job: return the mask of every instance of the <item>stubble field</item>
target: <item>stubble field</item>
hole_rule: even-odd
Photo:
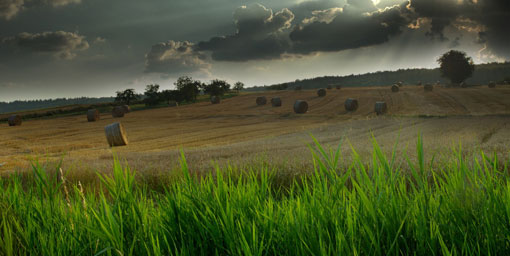
[[[372,133],[385,151],[390,151],[398,138],[398,151],[413,154],[416,136],[422,132],[426,151],[433,153],[451,149],[461,144],[466,151],[478,151],[495,152],[507,156],[510,151],[510,88],[501,86],[493,90],[486,87],[460,88],[449,88],[435,87],[433,92],[425,92],[421,86],[405,86],[396,94],[387,87],[349,88],[327,90],[327,97],[317,97],[316,90],[271,92],[245,94],[225,100],[216,106],[207,102],[182,106],[132,112],[121,118],[113,118],[108,114],[102,114],[100,121],[88,123],[85,116],[76,116],[26,121],[19,127],[0,125],[0,171],[4,173],[26,169],[34,159],[52,163],[63,159],[63,167],[72,172],[110,169],[114,152],[129,163],[132,168],[142,172],[157,172],[171,170],[177,166],[181,148],[185,153],[193,170],[206,170],[217,164],[221,165],[229,163],[239,166],[262,162],[281,167],[291,172],[305,171],[311,165],[310,154],[306,144],[311,142],[310,133],[325,145],[336,146],[343,137],[348,143],[344,143],[344,150],[350,151],[350,144],[363,156],[369,157],[372,149],[371,138]],[[104,126],[113,122],[122,122],[127,133],[129,145],[112,149],[107,145],[104,133]],[[282,98],[283,106],[278,108],[272,107],[270,103],[264,106],[257,106],[254,99],[261,95],[270,97],[278,96]],[[305,114],[294,114],[292,106],[296,99],[306,100],[309,104],[309,111]],[[374,112],[375,101],[387,101],[389,113],[378,117]],[[344,102],[349,97],[359,99],[359,109],[352,113],[345,111]]]

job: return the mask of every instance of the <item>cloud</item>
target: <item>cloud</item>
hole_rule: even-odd
[[[212,60],[237,62],[279,59],[304,56],[324,52],[336,52],[378,45],[386,43],[393,37],[401,35],[403,31],[413,29],[434,38],[445,41],[451,36],[449,47],[458,47],[465,33],[477,33],[479,43],[495,56],[510,56],[508,44],[510,40],[507,23],[510,18],[510,1],[505,0],[333,0],[313,0],[303,2],[277,12],[258,4],[240,7],[235,10],[233,17],[236,32],[229,35],[217,36],[195,44],[188,43],[189,49],[186,54],[178,54],[174,50],[162,60],[157,54],[154,61],[147,61],[147,70],[159,70],[159,65],[179,66],[188,69],[203,69],[211,61],[203,56],[210,56]],[[447,27],[451,27],[458,33],[453,36],[444,34]],[[159,64],[154,68],[150,67],[153,62]]]
[[[198,43],[198,51],[209,51],[214,60],[223,61],[239,61],[276,59],[280,58],[290,46],[287,30],[291,27],[295,15],[287,8],[275,13],[271,10],[259,4],[255,4],[248,6],[243,6],[237,9],[234,13],[234,21],[236,28],[236,34],[211,38],[210,40]]]
[[[54,7],[63,6],[71,4],[76,4],[81,3],[81,0],[42,0],[41,2],[46,4],[54,6]]]
[[[208,56],[200,52],[195,50],[195,45],[186,41],[182,42],[172,41],[164,42],[153,45],[149,53],[145,54],[145,73],[160,73],[170,75],[179,75],[184,73],[188,74],[193,73],[208,73],[211,65],[207,62]]]
[[[302,23],[304,24],[308,24],[316,22],[329,23],[330,23],[334,20],[336,16],[343,12],[343,8],[328,8],[330,9],[322,10],[317,10],[312,12],[312,17],[304,19]]]
[[[76,56],[76,52],[85,50],[89,48],[89,43],[86,41],[84,36],[72,32],[56,31],[57,32],[27,33],[21,33],[15,36],[4,38],[1,42],[13,45],[21,49],[28,50],[32,52],[52,54],[58,58],[65,59],[71,59]]]
[[[15,16],[23,7],[24,0],[0,0],[0,18],[4,19],[9,20]]]
[[[55,7],[65,6],[65,5],[81,3],[81,0],[27,0],[29,1],[23,0],[0,0],[0,18],[7,20],[11,19],[24,9],[29,8],[32,6],[43,5],[49,5]]]
[[[398,35],[402,32],[402,28],[406,27],[410,23],[409,19],[405,17],[405,5],[395,6],[372,12],[362,12],[365,10],[373,10],[367,3],[361,5],[359,1],[357,6],[346,5],[341,9],[337,8],[316,12],[316,16],[309,19],[295,28],[290,35],[293,44],[292,53],[307,54],[318,52],[324,52],[339,51],[381,44],[389,41],[390,37]]]
[[[295,56],[313,54],[318,52],[339,51],[381,44],[388,41],[390,37],[400,34],[411,21],[407,16],[409,11],[406,7],[407,2],[380,9],[370,0],[348,0],[343,7],[320,8],[326,6],[333,6],[339,2],[322,0],[324,1],[307,1],[292,7],[303,19],[293,23],[295,16],[293,12],[286,8],[274,14],[272,10],[258,4],[238,8],[234,14],[234,22],[236,26],[236,34],[212,38],[207,41],[198,43],[197,51],[210,52],[213,59],[219,61],[242,61],[280,59],[290,56]]]
[[[459,29],[462,29],[467,32],[477,32],[480,39],[479,42],[484,46],[491,50],[494,54],[510,58],[510,50],[508,46],[510,39],[510,35],[508,32],[508,22],[510,19],[510,1],[506,0],[410,0],[409,6],[416,16],[428,18],[431,22],[431,27],[427,34],[433,37],[437,37],[443,39],[448,39],[444,34],[445,29],[449,26],[453,26]]]
[[[347,3],[343,0],[310,0],[308,1],[301,2],[295,5],[290,7],[289,10],[295,15],[294,21],[300,22],[313,16],[315,16],[314,12],[327,10],[334,8],[339,8]]]

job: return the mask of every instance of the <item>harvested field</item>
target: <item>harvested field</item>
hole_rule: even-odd
[[[143,171],[170,169],[177,165],[179,149],[183,148],[193,168],[207,168],[211,166],[210,160],[216,160],[220,164],[230,161],[240,165],[262,157],[270,164],[286,164],[292,169],[302,169],[306,167],[310,158],[306,143],[310,141],[309,132],[327,145],[336,145],[344,135],[362,155],[368,155],[371,149],[370,132],[374,133],[379,143],[389,151],[400,133],[400,150],[413,147],[417,133],[423,132],[426,150],[433,151],[448,149],[462,141],[463,148],[471,150],[478,149],[508,154],[510,142],[510,86],[499,86],[491,90],[486,87],[454,88],[435,87],[433,92],[425,93],[422,87],[404,85],[398,93],[392,93],[388,87],[350,88],[329,91],[325,97],[317,97],[316,90],[270,92],[247,94],[224,100],[219,104],[213,105],[209,102],[190,105],[133,112],[121,119],[113,119],[109,113],[102,114],[100,121],[88,123],[85,116],[72,116],[53,119],[24,121],[23,126],[9,127],[6,122],[0,126],[0,166],[0,173],[28,167],[31,159],[37,157],[42,160],[56,161],[64,156],[64,168],[72,169],[88,168],[93,171],[111,165],[112,153],[104,134],[104,126],[118,120],[124,125],[130,145],[113,149],[121,158],[126,159],[133,168]],[[259,107],[255,103],[257,96],[280,97],[284,104],[279,108],[274,108],[269,104]],[[307,114],[294,114],[293,105],[297,99],[307,100],[309,107]],[[387,114],[378,118],[374,111],[374,104],[378,101],[385,101],[388,105]],[[350,97],[358,99],[359,109],[349,114],[344,107],[345,100]],[[301,156],[304,162],[298,162]]]

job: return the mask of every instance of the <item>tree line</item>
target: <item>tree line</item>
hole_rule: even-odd
[[[364,86],[381,86],[392,85],[400,81],[406,84],[430,83],[434,84],[439,81],[442,84],[451,83],[452,79],[445,77],[440,68],[430,69],[421,68],[419,69],[401,69],[394,71],[380,71],[356,75],[353,74],[344,76],[326,76],[307,79],[296,79],[295,81],[271,85],[257,86],[246,89],[249,91],[274,90],[283,90],[288,89],[292,90],[298,87],[305,89],[321,88],[325,88],[329,86],[355,87]],[[470,85],[482,85],[487,84],[491,81],[502,83],[510,81],[510,62],[502,63],[491,63],[475,65],[475,72],[468,78],[464,81]]]
[[[244,84],[241,82],[237,82],[232,86],[227,82],[223,80],[215,79],[208,83],[204,83],[189,76],[180,76],[174,84],[176,89],[172,90],[160,90],[160,86],[157,84],[151,84],[147,85],[143,94],[144,95],[137,94],[134,89],[124,89],[126,90],[116,92],[115,102],[121,103],[129,105],[133,103],[142,101],[144,103],[148,106],[153,106],[165,102],[166,104],[188,102],[195,102],[200,94],[206,94],[212,96],[221,96],[233,90],[238,92],[244,89]]]
[[[34,100],[18,100],[10,102],[0,102],[0,113],[7,113],[21,111],[30,110],[51,108],[72,105],[90,105],[97,104],[114,102],[114,97],[104,97],[96,98],[82,97],[77,98],[64,98],[48,99],[40,100],[42,99]]]

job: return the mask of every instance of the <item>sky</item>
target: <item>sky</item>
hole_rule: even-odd
[[[113,96],[116,91],[129,88],[142,92],[147,84],[159,84],[162,89],[174,89],[173,84],[179,76],[187,75],[205,82],[215,79],[223,79],[230,82],[243,81],[246,86],[265,85],[327,75],[345,75],[403,68],[434,68],[439,55],[451,49],[464,51],[478,63],[510,60],[510,1],[504,0],[230,0],[0,0],[0,101],[89,96]]]

